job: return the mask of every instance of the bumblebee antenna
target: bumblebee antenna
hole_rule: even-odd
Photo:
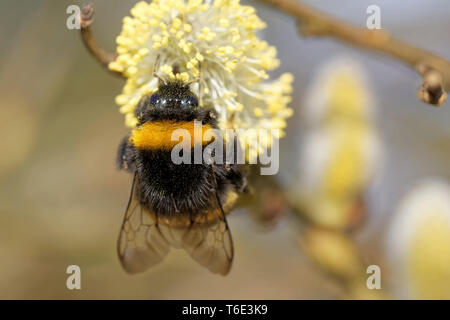
[[[153,74],[152,72],[153,77],[158,78],[159,82],[159,84],[162,84],[167,85],[167,83],[165,79],[158,74],[159,64],[160,60],[160,56],[159,53],[156,57],[155,62],[153,66]]]
[[[198,83],[199,86],[198,91],[199,105],[201,106],[203,105],[202,100],[202,79],[201,66],[199,62],[199,77],[186,83],[185,86],[189,86],[194,83]]]
[[[167,85],[167,84],[166,80],[162,77],[156,72],[153,72],[153,76],[156,78],[158,78],[159,82],[159,84]]]
[[[194,83],[199,83],[200,81],[200,80],[198,77],[197,79],[189,81],[190,82],[185,83],[185,86],[189,86]]]
[[[199,100],[199,106],[203,106],[202,97],[203,92],[202,91],[202,71],[201,64],[199,61],[199,86],[198,90],[199,92],[198,96]]]

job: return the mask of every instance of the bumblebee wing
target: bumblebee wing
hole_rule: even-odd
[[[157,215],[150,211],[148,207],[140,202],[139,191],[139,179],[135,173],[129,201],[125,214],[118,241],[118,255],[123,268],[129,273],[135,273],[142,272],[163,260],[169,250],[169,244],[162,235],[157,222]]]
[[[226,214],[224,211],[218,192],[218,185],[213,165],[210,166],[215,189],[210,203],[216,204],[211,209],[207,210],[201,214],[197,214],[190,219],[190,224],[188,229],[184,234],[182,238],[184,248],[194,260],[214,273],[225,275],[230,271],[234,254],[233,242],[226,218]],[[232,194],[229,191],[228,197]]]
[[[230,271],[233,258],[233,246],[231,234],[220,202],[214,193],[211,203],[217,204],[210,209],[192,214],[175,214],[169,217],[158,216],[158,229],[160,233],[170,246],[186,250],[194,260],[214,273],[225,275]]]
[[[197,215],[191,221],[191,225],[183,235],[182,239],[183,247],[190,255],[194,260],[214,273],[225,275],[229,272],[231,267],[234,253],[233,244],[231,235],[226,218],[219,200],[215,199],[218,206],[202,214]]]

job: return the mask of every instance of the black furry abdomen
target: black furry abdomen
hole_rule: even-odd
[[[211,166],[204,164],[174,164],[171,158],[171,152],[163,150],[138,150],[136,156],[136,171],[140,181],[141,201],[144,202],[157,213],[162,214],[172,214],[177,212],[186,213],[195,213],[212,207],[214,198],[215,186]],[[226,170],[223,165],[215,165],[214,170],[218,187],[218,192],[220,197],[226,190],[229,184],[224,175]]]

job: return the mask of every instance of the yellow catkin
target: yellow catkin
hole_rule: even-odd
[[[157,90],[158,83],[152,74],[155,69],[160,76],[185,82],[194,81],[201,76],[201,101],[215,107],[220,117],[219,123],[226,123],[234,129],[259,128],[284,130],[287,118],[292,115],[292,110],[288,108],[293,78],[291,74],[284,74],[278,80],[270,81],[267,71],[275,69],[279,64],[276,54],[276,49],[258,38],[256,33],[265,27],[265,23],[259,19],[253,7],[241,5],[239,1],[218,0],[206,3],[201,0],[155,0],[150,3],[143,1],[138,2],[131,10],[131,16],[124,18],[122,30],[116,40],[118,57],[108,67],[123,74],[128,79],[116,102],[126,116],[126,125],[132,128],[138,124],[133,112],[141,97]],[[175,74],[172,66],[176,64],[180,73]],[[253,150],[252,154],[257,154],[262,150]]]

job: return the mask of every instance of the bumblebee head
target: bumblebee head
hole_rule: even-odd
[[[148,104],[150,108],[161,109],[177,109],[188,110],[195,109],[198,105],[198,100],[194,93],[193,94],[188,85],[177,82],[161,85],[158,90],[148,98]]]
[[[186,116],[187,117],[195,112],[199,105],[197,97],[190,89],[189,85],[178,82],[170,82],[172,83],[163,84],[159,86],[158,90],[151,95],[144,96],[137,107],[135,113],[140,123],[144,123],[152,120],[178,118]]]

